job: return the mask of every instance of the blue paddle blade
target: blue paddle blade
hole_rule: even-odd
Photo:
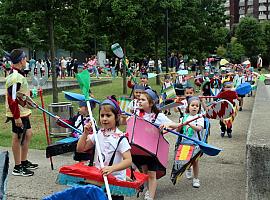
[[[238,95],[245,95],[251,92],[252,88],[251,84],[247,82],[244,83],[240,85],[236,88],[236,91]]]
[[[74,101],[85,101],[85,96],[81,94],[69,92],[63,91],[64,95],[65,93],[65,97],[67,100]],[[90,101],[94,102],[98,104],[99,104],[101,103],[97,100],[93,98],[90,98]]]

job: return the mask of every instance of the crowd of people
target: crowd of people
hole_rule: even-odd
[[[218,68],[211,66],[211,63],[207,62],[203,73],[187,74],[175,73],[178,71],[187,69],[183,62],[178,62],[172,53],[170,60],[170,67],[172,72],[165,74],[162,84],[162,91],[166,94],[165,89],[171,87],[175,92],[175,100],[168,99],[167,103],[180,102],[180,105],[175,106],[173,110],[167,109],[163,112],[160,109],[160,95],[150,87],[148,80],[148,72],[153,72],[153,62],[145,58],[143,62],[138,65],[127,60],[125,61],[132,70],[132,75],[127,84],[132,90],[132,100],[128,106],[130,113],[159,126],[162,134],[164,134],[164,128],[175,130],[195,140],[200,140],[200,132],[204,129],[205,119],[200,114],[208,109],[207,99],[212,96],[216,99],[224,99],[230,102],[240,112],[243,108],[243,103],[245,95],[237,93],[233,88],[237,88],[246,81],[255,86],[258,75],[250,65],[234,64],[227,64]],[[72,118],[72,124],[83,133],[74,132],[73,137],[77,137],[78,141],[76,150],[77,156],[79,152],[80,161],[88,160],[92,158],[84,154],[92,148],[97,148],[96,141],[98,138],[103,158],[103,162],[105,166],[102,169],[97,150],[92,161],[95,166],[101,169],[101,173],[106,176],[110,174],[121,180],[126,180],[126,170],[134,163],[141,172],[148,175],[148,179],[144,195],[144,200],[154,200],[158,187],[157,170],[165,170],[159,168],[158,160],[154,157],[139,155],[132,155],[129,142],[124,133],[118,129],[120,124],[126,125],[128,120],[123,114],[116,97],[112,95],[101,102],[99,109],[98,124],[92,124],[92,120],[89,120],[89,112],[86,102],[79,102],[79,113]],[[18,91],[28,96],[29,90],[25,74],[34,69],[39,69],[44,73],[43,67],[47,63],[41,60],[36,61],[31,59],[27,65],[26,54],[21,50],[15,49],[7,56],[12,63],[6,79],[7,98],[6,111],[7,121],[11,121],[12,125],[12,148],[15,164],[12,174],[16,176],[31,176],[35,174],[32,170],[38,169],[38,164],[30,162],[27,158],[29,145],[32,135],[32,131],[30,121],[31,110],[27,108],[25,102],[17,96]],[[67,60],[63,57],[59,60],[58,71],[59,77],[73,76],[74,71],[76,74],[76,59],[71,58]],[[192,179],[192,187],[199,188],[201,184],[199,178],[199,160],[195,160],[187,170],[186,175],[187,179]],[[82,68],[87,70],[99,78],[100,72],[96,56],[91,56],[84,64]],[[110,71],[113,77],[122,70],[120,66],[121,60],[114,58],[106,61],[104,70]],[[232,119],[229,124],[225,119],[220,121],[221,138],[227,134],[228,138],[232,138]],[[184,143],[188,143],[192,145],[197,145],[187,139],[179,137],[174,145],[178,146]],[[167,117],[174,111],[179,113],[179,121],[173,121]],[[139,83],[135,82],[132,76],[137,76],[137,69],[140,73],[140,79]],[[112,197],[115,200],[122,200],[125,196],[117,195]],[[183,123],[196,118],[194,121],[182,126]],[[206,97],[204,98],[198,98],[199,93]],[[97,127],[97,138],[93,133]],[[96,107],[91,105],[93,110]],[[164,100],[166,103],[166,96]]]

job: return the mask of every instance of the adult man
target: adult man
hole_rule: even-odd
[[[259,54],[257,60],[257,67],[259,72],[261,72],[262,66],[262,61],[261,54]]]
[[[16,96],[18,91],[24,94],[29,94],[28,82],[24,75],[23,69],[26,64],[26,55],[22,50],[18,49],[14,49],[11,53],[7,55],[13,64],[10,74],[6,79],[6,111],[7,121],[12,121],[12,133],[13,131],[12,140],[12,148],[15,164],[12,174],[16,176],[31,176],[35,173],[28,169],[37,169],[39,165],[33,164],[27,160],[27,156],[30,142],[32,135],[32,131],[29,118],[31,114],[31,110],[26,107],[24,102]]]

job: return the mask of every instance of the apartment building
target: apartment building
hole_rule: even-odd
[[[230,17],[226,22],[226,27],[230,28],[235,24],[239,23],[239,20],[243,17],[248,16],[252,16],[260,20],[260,21],[265,20],[269,20],[270,18],[270,0],[226,0],[225,6],[226,10],[225,14]]]

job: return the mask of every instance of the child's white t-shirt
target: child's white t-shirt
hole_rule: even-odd
[[[100,145],[102,157],[103,157],[104,166],[108,166],[112,156],[115,150],[116,150],[115,158],[114,159],[113,164],[115,164],[120,163],[123,159],[123,158],[122,154],[127,151],[131,149],[131,148],[127,139],[128,138],[123,138],[118,147],[117,149],[117,146],[118,142],[121,136],[125,135],[118,129],[112,133],[107,134],[109,133],[108,132],[104,134],[102,130],[99,130],[97,134],[98,140]],[[113,176],[120,180],[126,180],[126,170],[120,170],[122,171],[117,171],[112,173]],[[95,165],[97,168],[101,168],[100,163],[98,157],[98,153],[96,149],[95,154],[94,161]],[[95,139],[93,134],[88,136],[87,141],[91,140],[95,145]]]
[[[202,117],[199,118],[189,123],[190,124],[195,126],[199,126],[204,127],[204,118]],[[198,117],[199,114],[197,114],[193,116],[192,115],[188,115],[188,116],[185,121],[185,122],[193,119],[197,117]],[[194,133],[192,137],[190,138],[198,140],[199,138],[198,139],[198,135],[194,130]],[[191,144],[193,142],[187,139],[183,139],[185,140],[185,144],[186,143],[190,141]],[[187,125],[188,126],[183,126],[187,129],[189,126]],[[181,123],[183,123],[183,117],[181,120]],[[188,132],[186,129],[186,134]]]
[[[143,118],[144,119],[147,121],[152,122],[153,124],[153,122],[158,125],[160,125],[166,123],[171,123],[172,121],[163,113],[158,113],[157,118],[155,113],[144,113]]]

